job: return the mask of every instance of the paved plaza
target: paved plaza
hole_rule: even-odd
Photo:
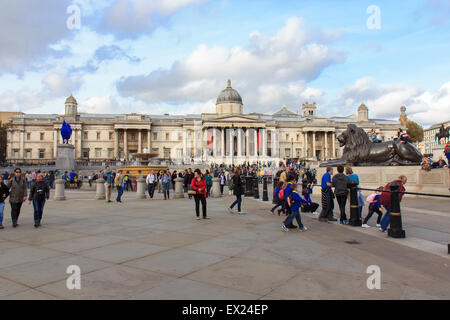
[[[95,200],[95,192],[77,191],[66,191],[67,201],[50,201],[46,204],[42,228],[33,228],[32,205],[24,204],[18,228],[11,228],[9,203],[5,210],[5,229],[0,231],[0,299],[297,299],[450,299],[450,256],[447,252],[447,245],[450,241],[450,201],[437,199],[404,199],[402,206],[403,225],[407,235],[406,239],[392,239],[373,228],[365,229],[318,222],[313,214],[303,214],[303,222],[310,229],[306,232],[282,232],[280,226],[283,218],[268,214],[271,203],[244,197],[243,205],[247,215],[228,214],[226,208],[235,198],[227,195],[216,199],[208,198],[208,213],[210,220],[194,220],[194,200],[183,199],[163,201],[160,193],[152,200],[134,200],[135,192],[125,192],[122,204]],[[69,265],[78,265],[81,270],[81,290],[68,290],[66,283],[69,276],[66,272]],[[367,289],[367,266],[378,265],[381,271],[381,289]],[[312,199],[318,201],[317,193]]]

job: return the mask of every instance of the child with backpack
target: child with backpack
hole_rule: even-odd
[[[362,225],[363,228],[368,228],[371,226],[367,225],[367,223],[372,216],[375,211],[378,215],[376,226],[380,228],[380,223],[382,216],[382,211],[380,201],[380,193],[383,189],[383,187],[381,186],[375,191],[366,198],[366,200],[369,205],[368,214],[365,218]]]
[[[306,204],[301,208],[301,212],[310,212],[314,214],[317,214],[316,211],[319,206],[319,204],[312,201],[310,196],[312,193],[312,189],[309,184],[307,187],[308,188],[303,188],[302,191],[302,197],[306,202]]]
[[[294,218],[295,218],[298,224],[298,230],[301,231],[306,231],[307,227],[302,224],[300,213],[300,207],[307,203],[303,200],[303,198],[297,193],[298,185],[296,184],[292,184],[292,191],[288,197],[288,202],[290,206],[290,214],[286,221],[281,225],[283,231],[287,232],[290,230],[287,226],[291,225]]]
[[[296,177],[293,174],[289,173],[287,177],[288,182],[287,183],[285,187],[285,188],[280,190],[279,195],[280,200],[284,201],[285,214],[288,216],[290,215],[291,209],[290,211],[291,206],[289,202],[290,200],[290,196],[292,192],[294,184],[295,185],[297,185],[296,181]],[[291,223],[293,222],[292,221],[286,224],[288,218],[286,218],[285,223],[286,227],[294,229],[298,227]]]
[[[270,212],[273,216],[275,209],[281,206],[281,207],[282,208],[277,211],[279,217],[281,212],[285,212],[284,203],[281,199],[280,201],[279,195],[280,191],[284,188],[284,183],[280,181],[274,190],[273,194],[273,198],[276,204],[270,211]]]

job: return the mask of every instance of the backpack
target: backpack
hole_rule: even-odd
[[[228,189],[231,190],[235,189],[234,188],[234,179],[231,179],[229,183]]]
[[[292,192],[287,199],[287,204],[288,202],[289,207],[293,207],[295,205],[296,201],[292,196]]]
[[[366,198],[366,200],[369,204],[372,203],[377,194],[375,192],[371,194]]]
[[[284,200],[284,189],[281,189],[278,194],[278,199],[280,200]]]

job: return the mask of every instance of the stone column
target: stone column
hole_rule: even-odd
[[[141,153],[142,151],[142,132],[140,128],[138,131],[138,153]]]
[[[325,141],[324,151],[324,155],[323,160],[325,160],[326,161],[328,157],[327,152],[328,154],[328,144],[327,146],[328,140],[327,138],[328,132],[324,132],[325,138],[324,143]]]
[[[76,147],[78,150],[78,158],[82,158],[82,130],[80,130],[82,129],[78,130],[78,136],[77,140],[78,142],[78,146]]]
[[[197,137],[198,133],[195,129],[195,125],[194,127],[193,136],[194,134],[193,141],[193,154],[194,162],[196,161],[197,155]]]
[[[149,128],[147,131],[147,144],[148,152],[151,152],[151,131]]]
[[[8,147],[9,158],[12,159],[13,157],[13,138],[14,132],[12,129],[8,131],[9,133],[9,138],[8,136],[9,140]]]
[[[262,132],[262,142],[263,146],[262,150],[263,154],[262,155],[263,157],[267,157],[267,129],[263,129]]]
[[[249,137],[250,139],[250,133],[248,127],[246,130],[246,144],[245,148],[246,152],[246,156],[247,160],[250,155],[250,142]]]
[[[146,193],[145,195],[146,186],[146,180],[141,176],[137,178],[137,186],[136,199],[146,199]]]
[[[105,186],[104,184],[105,182],[103,178],[101,177],[95,182],[97,183],[96,190],[96,200],[105,200],[106,198],[105,190]]]
[[[254,130],[254,154],[255,160],[258,156],[258,130],[256,127]]]
[[[212,186],[211,195],[213,198],[217,198],[221,196],[220,191],[220,187],[219,183],[220,179],[218,178],[214,178],[212,179],[213,183]]]
[[[307,156],[307,132],[303,132],[303,156],[306,160]]]
[[[213,130],[213,153],[212,153],[214,158],[214,162],[216,162],[217,152],[217,142],[216,144],[217,138],[217,129],[215,128],[211,129]]]
[[[59,201],[66,200],[65,193],[65,187],[64,185],[65,181],[61,179],[57,179],[55,182],[55,192],[54,199],[55,201]]]
[[[335,132],[332,132],[332,157],[335,158],[336,158],[336,152],[335,141],[336,139]]]
[[[187,131],[185,128],[183,131],[183,157],[181,158],[186,159],[187,159]]]
[[[24,129],[20,131],[20,149],[19,158],[23,159],[25,158],[24,149],[24,137],[25,131]]]
[[[225,159],[226,152],[225,143],[225,129],[223,128],[221,128],[221,156],[224,161]]]
[[[242,128],[238,128],[237,131],[238,135],[238,139],[237,144],[238,144],[237,149],[237,156],[240,157],[242,156]]]
[[[119,139],[118,130],[115,130],[114,133],[114,156],[117,160],[119,156]]]
[[[125,161],[128,161],[128,148],[127,133],[127,129],[124,129],[124,155]]]
[[[176,178],[175,181],[175,190],[174,197],[175,199],[184,198],[184,192],[183,185],[184,179],[182,178]]]
[[[74,156],[75,160],[77,156],[76,144],[77,138],[76,140],[77,131],[79,130],[75,129],[73,130],[72,139],[72,143],[74,147]]]
[[[57,144],[58,130],[56,129],[54,129],[53,146],[53,156],[56,160],[57,156]]]
[[[316,153],[315,149],[316,151],[315,146],[316,148],[315,141],[315,133],[313,130],[312,141],[312,156],[313,160],[317,160],[316,157]]]

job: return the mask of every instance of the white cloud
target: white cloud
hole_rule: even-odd
[[[124,110],[120,110],[120,107],[116,100],[110,96],[103,97],[92,97],[86,100],[82,101],[78,101],[78,112],[87,113],[96,113],[111,114],[123,112],[131,112]]]
[[[308,82],[318,77],[322,70],[330,65],[343,62],[346,58],[343,54],[331,51],[326,45],[313,37],[304,26],[303,19],[295,17],[289,19],[284,27],[274,37],[255,32],[250,35],[250,45],[246,47],[237,46],[229,49],[219,46],[209,47],[205,45],[200,45],[184,60],[175,62],[169,70],[156,70],[147,75],[124,78],[119,81],[117,86],[119,92],[122,96],[133,97],[150,103],[163,102],[174,104],[183,104],[187,102],[198,102],[202,103],[216,97],[224,87],[227,79],[232,79],[232,84],[241,94],[247,107],[246,112],[256,111],[261,112],[271,110],[284,104],[294,104],[298,106],[305,97],[320,99],[323,93],[319,90],[306,87]]]
[[[72,78],[65,73],[58,72],[54,72],[44,77],[42,81],[50,92],[50,96],[58,97],[59,96],[67,96],[71,93],[77,91],[81,85],[81,81]]]
[[[363,101],[369,108],[369,116],[372,118],[379,118],[398,119],[400,112],[400,106],[407,106],[407,117],[423,125],[428,125],[450,119],[450,82],[444,83],[441,88],[434,92],[428,91],[418,87],[400,83],[388,84],[378,84],[374,78],[366,77],[357,80],[351,85],[347,87],[341,92],[340,96],[331,103],[332,106],[339,107],[346,112],[355,111],[358,105]]]

